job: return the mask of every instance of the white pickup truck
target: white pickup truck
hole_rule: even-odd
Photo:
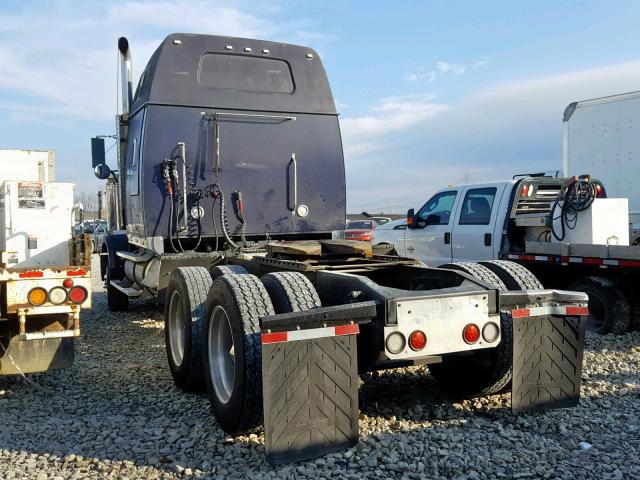
[[[412,209],[408,212],[406,229],[399,225],[377,231],[375,243],[392,243],[399,255],[416,258],[431,266],[441,266],[457,262],[480,262],[500,275],[501,269],[497,267],[503,259],[523,264],[536,275],[545,287],[582,291],[590,296],[588,328],[597,332],[622,334],[631,328],[640,328],[640,301],[637,294],[637,287],[640,276],[640,246],[629,246],[626,199],[607,199],[604,185],[587,177],[559,178],[538,175],[518,177],[511,180],[449,187],[437,192],[416,212]],[[564,212],[563,206],[576,204],[584,208],[576,213]],[[507,288],[535,288],[535,285],[510,285],[508,279],[503,279]]]

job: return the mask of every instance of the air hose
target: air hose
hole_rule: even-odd
[[[595,184],[591,182],[589,176],[581,176],[569,179],[563,186],[551,210],[551,219],[552,217],[551,230],[554,238],[558,241],[563,241],[566,236],[566,231],[574,229],[577,223],[579,213],[590,208],[597,195]],[[560,233],[556,231],[555,219],[560,221]],[[560,207],[560,213],[558,217],[555,217],[555,212]]]
[[[229,233],[230,228],[229,226],[227,212],[225,206],[225,200],[224,193],[218,184],[214,184],[207,186],[204,190],[204,195],[212,197],[215,201],[217,200],[219,204],[219,211],[222,234],[225,239],[231,248],[238,249],[238,250],[247,245],[244,235],[245,225],[244,219],[240,217],[241,219],[241,224],[237,230],[237,233],[240,233],[242,245],[238,245],[231,237]],[[238,211],[243,210],[243,207],[239,207]],[[241,197],[236,197],[240,199],[240,206],[241,204]]]

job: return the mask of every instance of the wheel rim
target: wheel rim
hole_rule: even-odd
[[[181,366],[184,356],[184,351],[186,332],[185,325],[183,321],[183,305],[181,296],[179,292],[176,290],[172,292],[170,299],[168,324],[170,349],[170,351],[173,363],[177,366]]]
[[[227,314],[222,306],[216,306],[211,314],[208,332],[208,354],[209,372],[215,394],[219,401],[224,404],[228,403],[231,397],[235,383],[235,353],[231,323]]]
[[[589,313],[587,323],[587,330],[595,332],[600,332],[603,328],[605,324],[605,310],[604,306],[600,300],[593,295],[590,295],[588,309],[589,307]]]

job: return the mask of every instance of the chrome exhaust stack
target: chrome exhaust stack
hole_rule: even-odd
[[[122,98],[122,114],[125,119],[128,118],[133,97],[132,82],[132,68],[131,55],[128,41],[126,37],[120,37],[118,40],[118,48],[120,55],[120,75]]]

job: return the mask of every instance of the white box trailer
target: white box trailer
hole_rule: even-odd
[[[640,181],[640,91],[570,103],[564,111],[563,171],[565,177],[587,173],[601,181],[606,187],[608,197],[625,198],[629,199],[631,242],[637,244],[640,239],[640,191],[637,187]]]
[[[12,267],[69,266],[69,240],[71,236],[73,197],[74,184],[68,183],[58,183],[23,181],[6,181],[0,185],[0,251],[7,252],[7,264]]]
[[[0,149],[0,179],[5,181],[8,180],[27,180],[47,182],[55,182],[55,152],[48,150],[18,150]]]
[[[53,182],[55,175],[54,153],[50,151],[36,151],[0,150],[0,312],[0,375],[24,374],[68,367],[72,364],[74,357],[74,338],[80,335],[80,310],[91,306],[90,238],[83,236],[76,237],[72,234],[73,194],[74,184]]]

